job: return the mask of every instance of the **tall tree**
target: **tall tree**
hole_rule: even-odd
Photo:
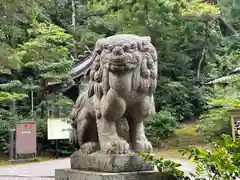
[[[87,3],[86,8],[89,14],[87,23],[82,26],[87,27],[93,31],[104,36],[107,36],[118,33],[135,33],[141,35],[146,35],[150,36],[158,51],[159,57],[159,81],[155,96],[156,102],[156,107],[158,111],[163,108],[172,109],[180,119],[190,116],[199,114],[205,102],[204,99],[202,89],[199,89],[199,84],[214,75],[221,73],[221,69],[226,68],[228,62],[219,64],[218,53],[222,38],[217,19],[220,14],[220,8],[206,2],[201,3],[194,1],[190,3],[187,1],[148,1],[144,0],[124,1],[118,1],[92,0]]]

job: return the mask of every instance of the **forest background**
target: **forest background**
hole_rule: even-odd
[[[159,70],[158,85],[155,94],[155,99],[157,114],[149,119],[146,123],[147,134],[152,141],[163,140],[171,136],[182,123],[191,120],[198,121],[198,132],[208,141],[215,139],[219,134],[231,132],[226,110],[239,107],[239,92],[240,85],[239,76],[234,76],[227,83],[213,86],[205,85],[211,80],[226,75],[233,69],[239,66],[240,54],[240,0],[207,0],[203,1],[167,0],[53,0],[25,0],[21,1],[15,0],[1,0],[0,5],[0,152],[8,153],[9,128],[14,128],[15,123],[24,120],[35,119],[37,123],[37,130],[38,152],[47,151],[51,153],[55,151],[55,142],[47,140],[47,128],[48,108],[55,107],[66,118],[74,102],[59,91],[48,91],[47,84],[53,82],[61,82],[62,88],[70,86],[74,83],[70,75],[71,69],[78,60],[78,56],[92,49],[97,39],[120,33],[131,33],[151,37],[152,41],[158,52]],[[70,154],[72,150],[67,141],[61,140],[58,152],[64,155]]]

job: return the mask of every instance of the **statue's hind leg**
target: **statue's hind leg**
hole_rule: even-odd
[[[95,152],[100,149],[99,144],[97,131],[96,122],[96,118],[94,117],[92,117],[88,114],[87,114],[84,119],[80,119],[80,121],[78,121],[77,126],[78,140],[80,148],[80,151],[89,154]]]

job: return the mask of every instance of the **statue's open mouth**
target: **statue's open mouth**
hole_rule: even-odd
[[[123,57],[118,57],[116,58],[112,58],[110,62],[111,65],[118,66],[125,66],[126,64],[125,58]]]
[[[119,71],[119,70],[121,71],[133,69],[136,67],[135,62],[132,58],[127,56],[122,55],[120,56],[111,56],[111,60],[110,58],[108,62],[109,63],[109,67],[111,71]]]

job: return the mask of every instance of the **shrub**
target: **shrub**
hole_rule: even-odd
[[[200,117],[200,123],[198,129],[200,133],[206,140],[210,141],[211,139],[215,139],[221,135],[222,134],[229,134],[231,133],[231,129],[230,118],[226,108],[221,108],[217,109],[213,109],[204,114]]]
[[[165,176],[166,177],[162,179],[169,179],[186,180],[190,180],[190,178],[186,176],[184,176],[184,172],[178,169],[181,165],[181,164],[173,162],[174,161],[163,159],[165,158],[161,157],[160,158],[152,154],[144,153],[140,153],[140,157],[142,157],[144,161],[155,165],[157,167],[158,171],[164,174]]]
[[[173,116],[170,112],[166,110],[163,110],[150,117],[146,120],[145,124],[146,134],[150,139],[155,140],[162,140],[168,138],[174,131],[177,125],[177,118]]]
[[[3,154],[8,154],[9,150],[9,134],[10,136],[9,130],[13,128],[13,129],[15,128],[15,124],[20,121],[23,120],[23,117],[17,114],[16,113],[9,110],[4,109],[0,107],[0,152]]]
[[[153,164],[157,167],[159,172],[164,173],[171,175],[175,177],[175,179],[182,180],[188,180],[192,179],[199,180],[217,180],[219,179],[224,180],[237,179],[240,175],[240,171],[239,167],[240,163],[240,138],[237,138],[236,142],[233,142],[232,136],[226,135],[221,136],[222,139],[216,142],[212,143],[213,147],[211,151],[200,148],[193,147],[189,148],[185,148],[180,150],[183,156],[185,155],[196,164],[196,168],[195,172],[191,172],[189,176],[185,176],[183,172],[178,169],[181,165],[170,160],[166,160],[162,157],[160,158],[154,155],[145,153],[140,153],[140,155],[143,159],[145,161]]]
[[[8,143],[9,139],[9,132],[8,130],[4,130],[0,129],[0,153],[3,154],[7,154],[9,151],[9,141]]]
[[[233,140],[231,136],[226,135],[222,135],[221,137],[222,139],[212,144],[213,145],[213,149],[211,151],[202,149],[203,148],[186,148],[181,150],[181,151],[183,155],[188,155],[188,158],[194,161],[197,165],[195,173],[192,173],[192,176],[196,179],[200,180],[204,180],[207,179],[202,177],[206,175],[209,179],[214,180],[222,179],[223,180],[237,179],[239,177],[240,173],[239,165],[240,163],[240,140],[238,137],[235,143]]]

